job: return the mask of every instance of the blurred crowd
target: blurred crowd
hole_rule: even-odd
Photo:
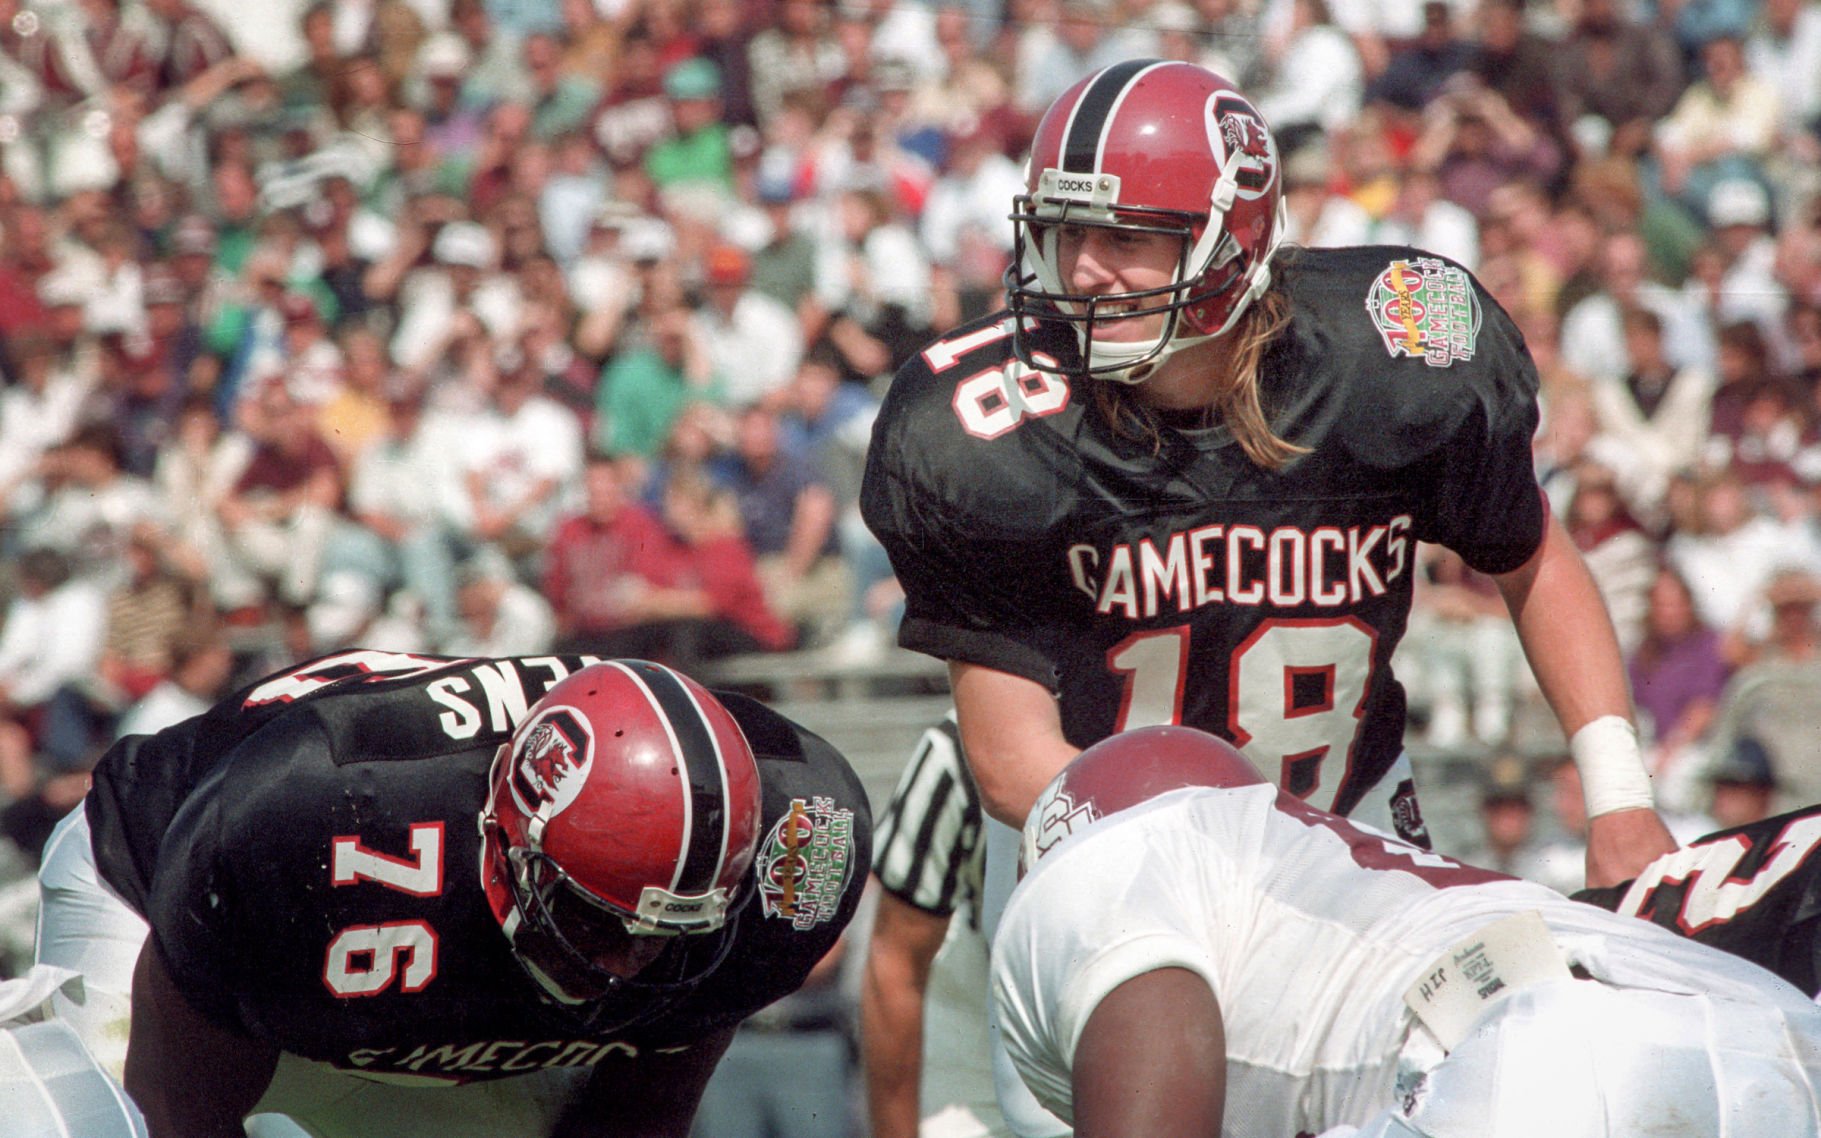
[[[223,0],[0,0],[0,661],[0,805],[19,851],[80,797],[83,773],[111,738],[189,715],[238,677],[340,646],[483,655],[567,648],[659,658],[688,669],[727,654],[804,649],[864,662],[890,643],[902,597],[855,507],[871,418],[894,368],[928,338],[998,306],[1024,149],[1046,103],[1092,68],[1136,55],[1196,60],[1232,78],[1257,101],[1279,138],[1292,241],[1308,245],[1409,242],[1471,267],[1523,328],[1544,382],[1538,467],[1614,612],[1666,803],[1704,812],[1709,774],[1744,742],[1760,748],[1788,800],[1821,799],[1821,636],[1821,3],[1789,0],[347,0],[236,5]],[[1495,589],[1431,550],[1402,658],[1421,737],[1440,748],[1508,748],[1534,694]]]

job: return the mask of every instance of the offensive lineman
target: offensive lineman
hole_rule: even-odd
[[[129,939],[151,925],[131,981],[132,1015],[124,1081],[158,1137],[236,1135],[252,1111],[285,1113],[321,1136],[686,1135],[704,1083],[742,1018],[796,988],[853,916],[870,856],[870,815],[857,776],[827,743],[745,697],[714,694],[659,664],[574,657],[448,660],[354,649],[262,679],[185,724],[118,743],[96,770],[94,787],[61,848],[92,856],[102,882],[131,908],[123,924],[82,905],[80,865],[46,860],[44,929],[58,943],[95,932]],[[97,991],[123,990],[121,978],[95,975]]]
[[[901,644],[948,660],[964,745],[989,815],[1016,828],[1042,788],[1081,747],[1133,726],[1178,722],[1225,736],[1293,795],[1427,844],[1402,751],[1406,700],[1389,664],[1409,614],[1417,541],[1441,542],[1498,582],[1539,683],[1562,725],[1589,791],[1588,882],[1602,886],[1630,877],[1674,844],[1652,808],[1616,641],[1598,592],[1567,535],[1549,516],[1531,467],[1538,378],[1517,328],[1461,266],[1403,246],[1294,251],[1280,246],[1282,181],[1276,145],[1261,115],[1225,79],[1192,64],[1134,59],[1092,73],[1051,104],[1036,133],[1025,192],[1016,199],[1008,308],[937,341],[899,369],[875,427],[861,504],[908,594]]]
[[[1024,831],[1025,876],[1011,897],[993,950],[993,990],[1014,1064],[1034,1094],[1085,1137],[1191,1135],[1272,1138],[1359,1129],[1360,1138],[1615,1138],[1639,1134],[1812,1136],[1821,1133],[1821,1009],[1770,972],[1632,917],[1609,914],[1532,883],[1464,865],[1311,806],[1265,781],[1230,745],[1198,730],[1154,726],[1088,748],[1043,794]]]

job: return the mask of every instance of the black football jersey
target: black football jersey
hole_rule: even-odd
[[[1187,723],[1226,737],[1283,786],[1318,806],[1348,813],[1401,750],[1406,701],[1389,665],[1409,614],[1418,540],[1443,543],[1489,574],[1519,568],[1539,548],[1546,512],[1531,462],[1538,380],[1517,327],[1463,268],[1410,248],[1300,250],[1280,270],[1293,321],[1264,360],[1261,395],[1273,429],[1309,451],[1275,472],[1254,465],[1224,429],[1162,430],[1160,441],[1116,433],[1094,404],[1091,382],[1030,370],[1013,356],[1008,315],[987,317],[928,347],[898,372],[875,426],[861,504],[908,594],[899,640],[907,647],[1020,675],[1057,691],[1065,736],[1080,747],[1134,725]],[[1059,362],[1078,357],[1070,330],[1043,325],[1035,341]]]
[[[594,658],[571,656],[460,660],[351,650],[257,681],[203,715],[158,734],[124,739],[101,761],[87,805],[100,874],[148,920],[185,997],[217,1021],[297,1055],[380,1077],[472,1081],[687,1046],[795,990],[852,918],[871,857],[871,818],[859,778],[829,744],[748,698],[720,694],[758,756],[765,814],[752,888],[732,915],[733,947],[705,979],[632,1027],[601,1031],[588,1025],[610,1021],[548,1004],[512,955],[481,888],[479,816],[494,754],[542,692]]]
[[[1634,880],[1608,888],[1579,891],[1573,897],[1624,914],[1639,916],[1678,933],[1762,965],[1812,996],[1821,995],[1821,855],[1821,804],[1718,832],[1658,858]]]

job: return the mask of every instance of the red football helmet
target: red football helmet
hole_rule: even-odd
[[[1282,181],[1275,139],[1259,112],[1228,80],[1204,68],[1183,62],[1131,60],[1104,68],[1077,83],[1052,104],[1038,126],[1026,174],[1026,192],[1014,199],[1014,261],[1005,278],[1018,357],[1028,366],[1054,372],[1056,364],[1028,345],[1029,321],[1062,321],[1074,326],[1086,376],[1139,383],[1176,350],[1226,333],[1271,282],[1271,258],[1283,238]],[[1101,295],[1073,292],[1063,277],[1057,242],[1063,225],[1105,227],[1176,236],[1181,248],[1174,279],[1163,287]],[[1096,325],[1117,318],[1162,314],[1165,320],[1157,338],[1130,342],[1095,341]]]
[[[596,1000],[630,982],[629,976],[658,955],[659,943],[646,939],[721,931],[747,886],[761,825],[761,793],[756,760],[736,720],[706,689],[666,666],[625,659],[587,667],[553,686],[532,708],[494,760],[487,803],[480,818],[483,885],[491,907],[522,965],[548,994],[567,1005]]]
[[[1045,789],[1025,824],[1020,863],[1027,867],[1069,835],[1106,816],[1140,804],[1166,792],[1187,787],[1230,788],[1270,783],[1237,748],[1216,736],[1197,729],[1177,726],[1156,726],[1133,729],[1110,737],[1082,751]]]

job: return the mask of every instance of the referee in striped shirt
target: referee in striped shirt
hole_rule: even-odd
[[[979,917],[984,865],[983,815],[976,788],[963,760],[953,711],[922,734],[887,807],[876,821],[874,876],[880,888],[862,984],[860,1012],[868,1106],[874,1138],[973,1138],[1007,1135],[993,1094],[987,1032],[987,954]]]

